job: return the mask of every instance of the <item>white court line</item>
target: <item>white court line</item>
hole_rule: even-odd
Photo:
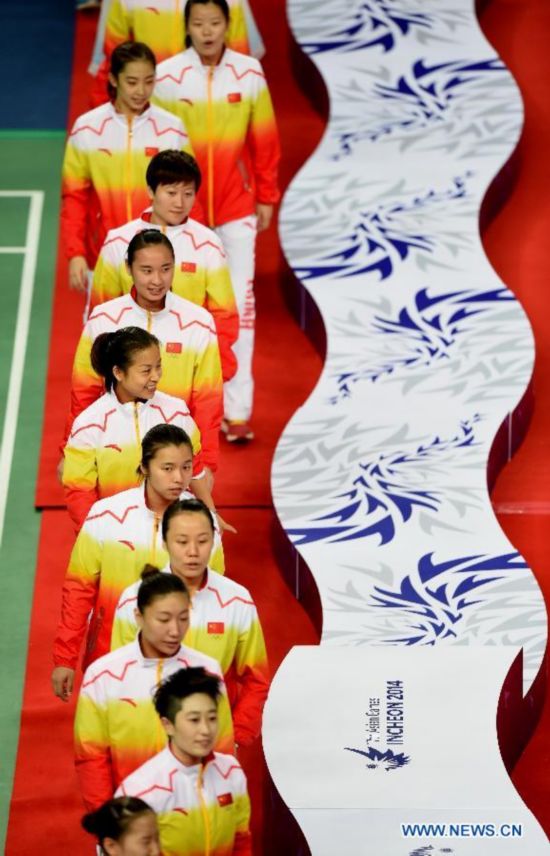
[[[0,197],[30,197],[30,204],[26,235],[26,246],[20,249],[25,255],[22,273],[9,383],[0,450],[0,546],[2,542],[6,508],[17,425],[28,335],[35,277],[44,197],[44,191],[0,191]]]
[[[5,247],[0,247],[0,254],[4,253],[5,254],[26,253],[26,247]]]

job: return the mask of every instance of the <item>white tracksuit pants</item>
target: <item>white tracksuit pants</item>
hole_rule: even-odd
[[[254,278],[255,266],[255,246],[257,230],[257,219],[255,215],[228,222],[214,229],[222,241],[226,253],[240,320],[239,337],[233,348],[238,364],[237,372],[233,378],[224,384],[224,417],[232,421],[249,421],[252,412],[253,394],[252,361],[254,342],[255,316]]]

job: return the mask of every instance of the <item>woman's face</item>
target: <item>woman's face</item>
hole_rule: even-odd
[[[147,106],[155,84],[155,69],[147,60],[136,60],[127,63],[119,73],[117,79],[110,73],[109,82],[116,88],[115,107],[118,112],[133,115],[140,115]]]
[[[166,731],[171,740],[172,749],[178,758],[187,764],[195,763],[211,753],[216,741],[218,730],[218,722],[217,703],[207,695],[202,693],[194,693],[184,699],[173,724],[166,719],[162,720]]]
[[[153,397],[162,375],[162,367],[159,347],[155,345],[134,352],[130,363],[124,371],[116,366],[112,369],[116,382],[116,394],[119,400],[123,403],[140,399],[148,400]]]
[[[191,448],[185,444],[177,446],[171,445],[160,448],[149,462],[146,470],[141,469],[147,480],[148,488],[164,501],[170,503],[179,498],[180,494],[188,488],[193,472],[193,454]]]
[[[189,624],[189,600],[187,595],[180,592],[174,592],[156,597],[144,608],[143,613],[136,610],[136,618],[141,634],[141,645],[144,655],[149,658],[156,658],[171,657],[176,654],[187,631]]]
[[[156,216],[157,224],[164,226],[177,226],[185,222],[191,211],[195,202],[196,191],[194,182],[182,182],[170,184],[160,184],[154,192],[148,187],[148,193],[153,205],[153,211]]]
[[[154,244],[143,247],[136,252],[128,269],[137,293],[137,303],[145,309],[157,309],[162,306],[165,297],[172,285],[174,274],[174,258],[168,247],[164,244]]]
[[[199,3],[192,5],[187,26],[187,33],[190,37],[193,46],[205,64],[216,64],[221,57],[224,49],[228,23],[221,9],[215,4],[210,2],[205,4]]]
[[[169,554],[170,566],[173,573],[190,583],[197,582],[205,572],[212,550],[214,538],[212,528],[204,513],[188,512],[182,512],[171,518],[166,536],[166,547]]]
[[[161,856],[156,815],[151,811],[137,816],[130,824],[127,830],[118,841],[108,838],[103,841],[103,848],[109,856]]]

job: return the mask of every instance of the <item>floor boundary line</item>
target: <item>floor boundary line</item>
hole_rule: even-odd
[[[18,418],[32,304],[45,191],[34,191],[0,191],[0,195],[5,197],[28,196],[30,200],[26,234],[25,255],[21,277],[19,298],[10,371],[9,385],[3,424],[0,452],[0,547],[2,543],[6,509]]]

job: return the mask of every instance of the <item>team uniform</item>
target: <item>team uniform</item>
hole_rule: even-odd
[[[239,319],[225,252],[220,240],[215,233],[195,220],[188,218],[183,224],[162,228],[163,233],[169,238],[175,253],[175,272],[172,290],[174,294],[206,309],[212,315],[217,333],[222,368],[223,380],[229,380],[236,372],[236,359],[231,348],[238,336]],[[151,223],[151,213],[148,209],[137,219],[109,232],[99,255],[94,272],[91,295],[91,308],[132,291],[132,280],[125,263],[128,245],[133,237],[142,230],[161,227]]]
[[[231,420],[247,420],[251,413],[253,388],[251,368],[254,335],[255,307],[253,285],[257,203],[272,204],[278,202],[277,172],[280,150],[272,103],[260,63],[254,58],[226,49],[218,66],[204,66],[197,52],[191,48],[159,64],[153,100],[182,120],[189,132],[192,146],[203,176],[199,198],[206,213],[208,226],[216,229],[226,252],[240,317],[240,333],[235,349],[238,365],[237,375],[225,386],[225,416]]]
[[[70,557],[63,587],[61,617],[54,643],[54,665],[76,669],[82,641],[87,636],[82,668],[109,652],[114,614],[121,595],[126,588],[140,579],[145,564],[163,567],[169,558],[162,541],[162,518],[147,507],[144,485],[99,501],[94,504],[78,535]],[[223,574],[223,554],[220,535],[216,528],[211,565]],[[188,499],[193,496],[188,492],[183,492],[179,498]]]
[[[234,581],[208,569],[202,586],[192,597],[189,628],[183,641],[187,645],[214,658],[221,666],[227,686],[233,715],[236,742],[240,745],[247,745],[260,734],[262,713],[269,686],[269,673],[264,639],[256,608],[248,590]],[[136,637],[138,630],[134,612],[136,606],[139,583],[134,583],[123,592],[116,608],[111,643],[113,649],[129,643]],[[162,569],[169,574],[169,565]]]
[[[186,0],[112,0],[105,25],[104,52],[106,58],[99,67],[92,88],[91,94],[92,104],[101,104],[106,98],[109,62],[112,52],[119,44],[131,40],[146,43],[153,51],[158,63],[185,49],[185,36],[184,9]],[[247,31],[247,19],[242,0],[228,0],[230,11],[230,21],[226,38],[227,43],[233,50],[250,53]]]
[[[183,429],[190,437],[193,449],[193,479],[204,478],[199,431],[185,404],[181,399],[156,391],[150,400],[121,403],[113,391],[106,393],[76,417],[64,453],[63,482],[68,511],[77,528],[81,526],[95,500],[110,496],[138,485],[140,481],[138,472],[142,451],[142,439],[151,428],[159,424],[173,424]]]
[[[199,666],[222,680],[219,664],[211,658],[183,645],[173,657],[151,659],[144,656],[137,638],[133,643],[103,656],[86,670],[78,699],[74,727],[76,770],[85,804],[89,811],[95,809],[111,798],[121,781],[162,749],[168,741],[160,720],[155,710],[152,697],[159,684],[180,669]],[[234,750],[232,720],[224,684],[219,704],[220,727],[217,744],[221,751],[230,752]]]
[[[184,14],[185,0],[112,0],[106,24],[105,41],[105,54],[109,57],[114,49],[120,44],[129,40],[144,42],[152,49],[158,62],[168,58],[183,50],[185,45],[185,33]],[[229,46],[235,50],[247,53],[249,49],[245,16],[241,0],[228,0],[230,11],[230,20],[226,39]]]
[[[199,764],[187,766],[180,762],[168,746],[131,775],[119,787],[116,796],[132,796],[142,798],[156,812],[159,826],[161,850],[164,856],[252,856],[251,839],[249,830],[250,806],[245,775],[234,757],[215,752]]]
[[[85,256],[92,269],[107,232],[138,216],[149,203],[144,175],[151,158],[161,150],[173,149],[190,151],[188,135],[180,119],[155,106],[150,106],[140,115],[131,119],[116,111],[113,104],[109,102],[80,116],[76,121],[68,138],[63,165],[62,178],[61,234],[67,257]]]
[[[130,293],[96,307],[86,323],[77,347],[73,368],[71,394],[71,411],[68,422],[67,434],[73,419],[101,396],[104,390],[102,378],[93,371],[91,360],[91,348],[98,335],[131,326],[137,326],[155,335],[161,343],[162,377],[158,385],[159,394],[163,393],[184,400],[201,433],[202,454],[204,465],[215,471],[218,461],[219,441],[218,437],[223,405],[222,379],[219,350],[214,322],[211,315],[203,308],[170,292],[166,295],[164,308],[158,312],[149,312],[138,305],[133,288]]]

